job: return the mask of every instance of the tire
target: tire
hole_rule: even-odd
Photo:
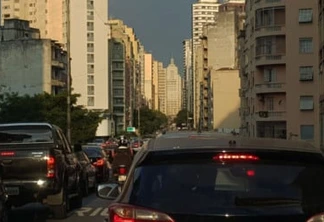
[[[9,210],[10,212],[9,208],[4,206],[2,210],[0,221],[1,222],[8,222],[9,220]]]
[[[81,208],[83,205],[83,194],[82,190],[80,186],[79,185],[76,192],[79,194],[70,201],[72,201],[71,204],[71,208],[76,209]]]
[[[54,219],[63,219],[67,218],[70,207],[68,195],[65,189],[63,187],[62,190],[62,204],[57,206],[52,206],[50,207],[52,211]]]
[[[87,197],[89,194],[89,180],[87,176],[86,178],[82,184],[82,189],[83,197]]]

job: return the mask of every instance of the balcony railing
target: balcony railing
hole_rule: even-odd
[[[61,68],[63,69],[64,67],[64,63],[60,61],[54,60],[52,60],[52,66],[56,67]]]
[[[286,111],[276,111],[273,110],[269,111],[261,111],[255,112],[255,120],[258,121],[286,121]]]
[[[255,84],[255,92],[256,94],[269,93],[282,93],[286,91],[286,84],[284,83],[265,83],[263,84]]]
[[[271,34],[272,35],[284,35],[286,30],[285,29],[285,25],[283,24],[275,24],[277,25],[273,25],[259,26],[255,28],[255,37],[267,36]]]
[[[260,54],[255,57],[255,60],[256,66],[272,65],[277,64],[285,64],[286,62],[285,57],[286,59],[285,54],[281,53],[278,53],[274,54]]]

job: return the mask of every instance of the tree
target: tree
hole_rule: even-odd
[[[168,120],[166,115],[159,111],[150,109],[147,107],[142,107],[140,110],[140,133],[143,135],[147,134],[151,134],[158,130],[167,125]],[[136,109],[134,112],[134,125],[137,129],[138,127],[138,112]]]
[[[66,132],[66,116],[67,105],[66,100],[67,93],[61,93],[57,95],[53,95],[46,93],[33,96],[26,95],[20,96],[16,93],[12,94],[0,95],[0,123],[19,122],[48,122],[56,125]],[[99,124],[102,121],[101,112],[96,112],[88,110],[81,106],[76,106],[77,98],[81,95],[75,94],[71,94],[71,142],[74,143],[78,141],[88,141],[94,138]]]
[[[188,118],[191,117],[192,117],[192,113],[190,113],[187,109],[183,109],[179,111],[175,119],[175,122],[178,127],[181,127],[182,123],[186,123],[188,122]]]

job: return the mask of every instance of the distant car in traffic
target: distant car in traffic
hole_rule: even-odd
[[[114,201],[108,207],[109,215],[106,220],[110,222],[129,221],[161,221],[166,222],[209,221],[260,221],[264,222],[281,221],[295,221],[300,222],[323,221],[324,215],[324,160],[323,153],[307,142],[270,139],[257,139],[222,135],[218,136],[204,135],[203,133],[198,135],[190,134],[165,138],[154,139],[136,155],[126,181],[121,189],[117,182],[98,185],[97,196]]]

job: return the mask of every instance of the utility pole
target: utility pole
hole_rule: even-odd
[[[67,76],[68,74],[67,81],[67,127],[67,138],[70,143],[71,143],[71,62],[70,43],[70,0],[65,0],[66,4],[66,46],[68,62],[67,65]]]

